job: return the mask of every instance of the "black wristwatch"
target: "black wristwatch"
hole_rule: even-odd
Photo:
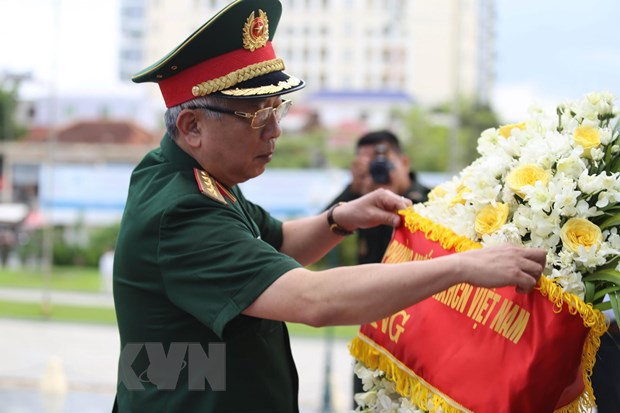
[[[333,214],[335,208],[346,203],[347,202],[340,202],[333,205],[328,209],[327,215],[327,219],[329,227],[332,233],[341,236],[345,236],[352,235],[354,231],[349,231],[337,224],[334,219]]]

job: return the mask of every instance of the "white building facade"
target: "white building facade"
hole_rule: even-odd
[[[284,59],[289,71],[307,81],[306,89],[296,94],[296,102],[307,100],[311,106],[313,95],[324,96],[333,93],[356,93],[390,95],[405,96],[413,104],[431,106],[452,101],[458,95],[483,102],[488,101],[493,86],[495,17],[494,0],[283,0],[283,13],[274,43],[277,54]],[[144,68],[169,52],[229,1],[224,0],[145,0],[144,31]],[[157,88],[153,87],[154,96],[160,97]]]

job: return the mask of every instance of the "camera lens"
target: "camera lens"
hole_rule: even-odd
[[[386,155],[387,151],[387,146],[382,144],[375,147],[375,155],[374,159],[370,162],[369,167],[369,172],[374,182],[378,184],[386,184],[390,183],[390,171],[395,167],[389,160]]]

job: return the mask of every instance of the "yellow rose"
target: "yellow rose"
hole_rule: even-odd
[[[525,122],[520,122],[522,123],[512,124],[508,124],[503,126],[498,129],[498,133],[502,136],[507,139],[511,134],[513,129],[518,128],[516,129],[525,130],[526,126]]]
[[[509,188],[522,198],[526,195],[520,190],[527,185],[534,185],[537,181],[541,181],[544,185],[548,184],[550,177],[548,172],[541,167],[534,164],[525,164],[514,169],[506,176],[506,182]]]
[[[451,200],[450,205],[451,206],[453,206],[457,204],[465,204],[466,200],[463,198],[463,194],[471,192],[471,190],[462,184],[457,187],[457,193],[455,197]]]
[[[501,203],[497,203],[495,206],[491,204],[487,205],[480,210],[476,216],[475,221],[474,228],[478,236],[481,237],[485,234],[491,234],[499,229],[502,225],[506,223],[508,217],[509,209],[508,205]]]
[[[574,252],[578,251],[579,246],[583,246],[587,249],[595,245],[599,245],[602,239],[602,235],[601,230],[598,226],[583,218],[571,218],[562,226],[560,235],[563,245],[568,249]]]
[[[584,149],[584,154],[589,157],[591,149],[598,147],[601,143],[599,130],[596,128],[588,126],[580,126],[575,129],[574,134],[574,139],[577,144],[581,145]]]

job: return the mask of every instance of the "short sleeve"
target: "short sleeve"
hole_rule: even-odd
[[[214,331],[220,338],[227,323],[238,315],[281,275],[302,265],[290,257],[279,252],[258,234],[260,226],[242,209],[204,201],[204,197],[197,199],[195,195],[176,202],[162,217],[159,238],[158,259],[167,296],[175,305],[191,314]],[[268,227],[275,232],[278,224],[272,222]]]

